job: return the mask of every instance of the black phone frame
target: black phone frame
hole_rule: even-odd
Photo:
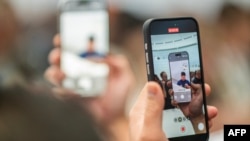
[[[176,34],[174,33],[167,33],[167,29],[169,28],[178,27],[179,29],[179,33],[196,32],[197,32],[198,48],[201,76],[202,80],[203,99],[205,118],[206,129],[207,133],[198,134],[186,136],[177,137],[171,138],[167,138],[171,141],[208,141],[209,137],[209,131],[208,116],[205,89],[203,65],[202,56],[201,46],[200,35],[199,27],[198,23],[196,19],[192,17],[176,17],[172,18],[160,18],[154,19],[154,18],[146,20],[143,25],[144,46],[146,62],[146,66],[147,74],[148,81],[154,81],[154,67],[152,49],[151,35],[164,34]]]

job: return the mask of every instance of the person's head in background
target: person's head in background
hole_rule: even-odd
[[[246,51],[249,48],[250,44],[250,11],[241,7],[238,5],[230,3],[226,3],[223,7],[219,17],[218,18],[218,23],[217,30],[218,30],[223,41],[232,46],[237,46]]]
[[[211,48],[206,52],[208,57],[206,64],[210,66],[206,68],[206,74],[210,74],[207,80],[209,79],[209,83],[213,89],[211,97],[209,97],[208,102],[215,106],[219,107],[220,112],[219,116],[215,120],[216,123],[212,130],[216,130],[223,129],[223,124],[249,124],[250,114],[248,107],[249,107],[249,90],[250,92],[249,86],[250,82],[249,75],[250,66],[249,62],[250,32],[250,12],[237,4],[235,4],[228,2],[222,8],[219,14],[218,19],[213,30],[216,39],[212,41],[214,46],[210,46]],[[237,115],[233,114],[232,115],[232,111],[237,111]],[[211,63],[213,66],[211,67]]]
[[[34,91],[26,89],[19,87],[13,87],[6,89],[0,89],[0,140],[3,141],[100,141],[101,138],[92,121],[88,113],[81,107],[75,103],[71,103],[70,101],[60,101],[51,96],[52,95],[50,91],[43,90],[39,91]]]
[[[158,82],[160,81],[159,77],[157,76],[159,75],[154,74],[154,80]]]
[[[31,67],[26,63],[28,62],[24,62],[20,55],[21,55],[20,51],[21,49],[18,45],[17,43],[20,35],[20,25],[13,8],[12,7],[12,6],[8,0],[0,0],[0,87],[8,87],[13,85],[17,85],[28,86],[27,83],[29,81],[33,81],[35,77],[35,73]]]
[[[132,49],[132,46],[128,46],[127,41],[133,37],[134,37],[134,31],[137,31],[138,27],[139,27],[143,24],[143,20],[136,18],[134,15],[120,9],[115,6],[111,5],[109,6],[110,22],[110,38],[111,44],[118,48],[119,51],[120,49],[123,51],[128,49],[123,47],[131,47]],[[117,49],[116,47],[115,51]]]
[[[7,0],[0,0],[0,24],[1,22],[0,31],[0,57],[6,56],[10,55],[10,52],[14,51],[15,41],[17,36],[18,30],[18,23],[15,14]]]
[[[200,79],[201,79],[201,75],[200,70],[196,70],[195,73],[195,78]]]
[[[162,81],[168,82],[166,81],[168,81],[168,77],[166,72],[164,71],[163,70],[160,74],[160,75],[162,79]]]

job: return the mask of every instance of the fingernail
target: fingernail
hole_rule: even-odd
[[[154,97],[156,95],[156,91],[155,88],[149,85],[148,88],[148,96],[150,97]]]

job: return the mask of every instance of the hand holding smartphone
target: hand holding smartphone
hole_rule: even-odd
[[[207,111],[206,106],[202,60],[198,23],[195,19],[187,17],[182,18],[156,19],[150,19],[145,22],[143,26],[145,49],[145,54],[148,78],[149,81],[154,81],[156,76],[160,77],[163,72],[168,76],[164,78],[171,78],[163,81],[171,81],[171,85],[166,86],[169,91],[166,91],[168,96],[164,98],[166,105],[163,109],[163,125],[162,125],[164,133],[168,136],[170,141],[203,141],[208,140],[209,135]],[[201,75],[201,84],[193,84],[191,74],[196,71],[200,71]]]
[[[106,7],[106,3],[102,0],[70,0],[66,1],[63,1],[60,5],[59,23],[61,40],[61,70],[65,73],[66,77],[63,81],[62,86],[67,89],[71,90],[75,93],[79,94],[84,97],[90,97],[99,96],[106,88],[106,83],[109,70],[108,66],[104,63],[99,62],[94,60],[99,60],[105,57],[109,50],[109,22],[108,13]]]

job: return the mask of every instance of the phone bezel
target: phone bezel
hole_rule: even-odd
[[[89,11],[90,10],[103,10],[108,11],[107,7],[107,3],[103,0],[64,0],[66,1],[61,1],[58,6],[59,12],[60,13],[68,11],[76,11],[80,10],[81,11],[85,10]],[[96,5],[93,5],[94,4]]]
[[[154,34],[158,33],[165,34],[170,34],[172,33],[167,33],[167,28],[170,27],[178,27],[181,29],[179,33],[192,32],[197,32],[198,48],[199,57],[201,74],[202,80],[203,100],[205,115],[206,133],[184,136],[179,137],[169,138],[170,141],[184,141],[182,140],[189,141],[207,141],[209,138],[209,130],[208,119],[206,98],[204,82],[203,66],[202,55],[200,37],[199,25],[196,19],[192,17],[178,17],[176,18],[169,18],[149,19],[144,22],[143,27],[144,42],[145,48],[145,58],[147,59],[146,64],[147,73],[148,81],[154,81],[154,67],[152,49],[151,35]]]

